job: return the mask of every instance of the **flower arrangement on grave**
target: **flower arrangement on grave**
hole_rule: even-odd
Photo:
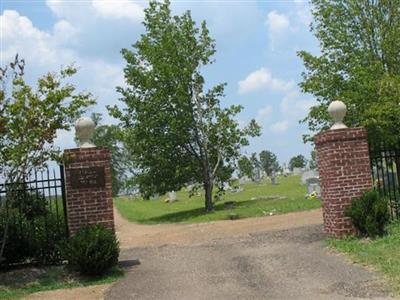
[[[317,200],[319,199],[318,196],[317,192],[315,191],[311,193],[306,195],[305,198],[308,199],[313,200]]]

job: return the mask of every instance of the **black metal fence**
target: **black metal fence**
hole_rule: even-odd
[[[68,237],[64,171],[63,165],[58,168],[35,170],[18,182],[4,182],[0,183],[0,247],[2,243],[2,235],[8,231],[8,237],[5,244],[7,249],[15,248],[21,251],[22,245],[27,245],[24,247],[39,248],[53,243],[58,239]],[[11,261],[22,261],[19,256],[15,259],[10,258]],[[13,256],[13,253],[8,253],[9,258]],[[43,260],[52,260],[52,258],[43,258]],[[16,240],[18,245],[12,245]],[[35,249],[36,253],[42,249]],[[38,246],[39,240],[41,244]],[[35,245],[32,245],[32,240]],[[26,257],[31,256],[27,254]]]
[[[400,144],[394,145],[387,145],[382,144],[378,145],[370,145],[370,151],[371,167],[374,186],[379,192],[380,194],[388,199],[390,204],[390,210],[392,218],[400,218],[400,185],[399,187],[400,179]]]

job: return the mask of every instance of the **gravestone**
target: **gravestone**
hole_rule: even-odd
[[[192,184],[190,184],[186,186],[186,190],[189,192],[193,192],[192,191],[194,187],[194,185]]]
[[[239,186],[236,187],[231,189],[231,192],[234,193],[238,193],[243,191],[243,188]]]
[[[317,195],[317,197],[320,197],[321,195],[321,191],[319,178],[317,177],[309,177],[308,179],[307,177],[306,183],[308,194],[309,195],[315,192]]]
[[[304,168],[293,168],[293,175],[302,175],[304,171]]]
[[[245,176],[241,177],[239,180],[239,184],[243,184],[251,182],[251,179],[249,177]]]
[[[319,174],[318,171],[314,170],[308,170],[310,171],[306,171],[302,174],[301,178],[301,182],[303,185],[307,185],[306,184],[307,179],[312,178],[319,178]]]
[[[272,185],[277,185],[278,183],[278,178],[275,172],[272,172],[271,177],[271,181]]]
[[[255,168],[253,173],[254,179],[255,182],[258,183],[261,181],[261,172],[260,168]]]
[[[390,164],[385,167],[382,167],[383,171],[382,171],[378,173],[376,166],[373,167],[373,176],[375,180],[375,184],[379,184],[383,186],[385,186],[389,189],[398,188],[399,186],[397,173],[391,170],[391,169],[395,170],[396,169],[395,165],[390,165]]]
[[[168,199],[169,203],[175,202],[177,198],[176,193],[175,191],[172,191],[168,193]]]

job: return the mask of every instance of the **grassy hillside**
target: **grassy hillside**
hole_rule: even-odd
[[[192,223],[228,219],[232,219],[272,215],[304,210],[314,209],[320,207],[320,201],[305,199],[306,191],[306,187],[300,184],[300,176],[279,177],[279,185],[273,185],[268,181],[264,181],[260,183],[250,183],[242,184],[243,191],[237,193],[227,192],[221,200],[215,203],[215,210],[211,213],[205,213],[204,208],[204,198],[202,193],[189,198],[188,192],[184,190],[177,192],[177,201],[172,203],[165,203],[166,195],[160,197],[154,200],[130,199],[122,197],[114,200],[115,205],[122,216],[127,220],[147,224],[170,223],[181,222]],[[234,208],[223,204],[227,201],[234,201]]]

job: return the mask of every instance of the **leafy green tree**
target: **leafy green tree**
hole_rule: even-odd
[[[33,168],[42,166],[50,159],[61,160],[61,151],[54,146],[57,130],[69,130],[74,122],[85,110],[88,106],[95,103],[90,93],[77,93],[74,85],[64,82],[77,72],[76,68],[72,67],[63,68],[59,73],[49,73],[38,79],[37,88],[33,89],[24,80],[25,61],[16,55],[15,61],[0,69],[0,81],[1,85],[0,96],[0,173],[6,182],[17,182],[30,173]],[[0,249],[0,261],[5,248],[8,227],[8,223],[4,231]],[[1,201],[0,214],[5,208],[5,201]]]
[[[312,151],[311,152],[311,158],[308,163],[309,163],[309,167],[312,171],[313,170],[317,169],[317,159],[316,154],[317,154],[315,150],[314,150]]]
[[[25,61],[16,55],[15,61],[0,70],[0,80],[1,84],[0,97],[0,172],[8,181],[13,181],[19,177],[24,176],[34,167],[41,166],[49,159],[60,158],[60,150],[53,146],[57,130],[69,130],[74,121],[84,112],[86,107],[95,103],[90,93],[76,93],[74,85],[63,82],[76,73],[76,68],[70,67],[63,68],[59,73],[49,73],[38,79],[36,91],[25,82],[24,75]]]
[[[301,154],[291,158],[289,162],[289,168],[292,172],[294,168],[304,168],[306,166],[307,162],[304,156]]]
[[[270,151],[266,150],[262,150],[259,155],[260,159],[260,163],[262,168],[268,176],[271,176],[273,172],[275,172],[279,171],[280,167],[279,168],[279,163],[275,154]]]
[[[123,110],[115,106],[110,109],[111,115],[120,120],[120,126],[123,130],[124,140],[137,173],[136,182],[142,194],[147,198],[156,193],[162,194],[168,191],[181,189],[186,183],[201,182],[205,191],[205,208],[210,212],[213,208],[212,192],[219,169],[223,166],[233,166],[239,155],[241,147],[248,144],[247,136],[255,136],[259,134],[259,127],[254,120],[244,129],[240,129],[234,118],[241,110],[241,106],[220,107],[220,98],[224,96],[224,84],[216,85],[203,93],[205,80],[200,71],[201,67],[213,63],[212,57],[215,52],[215,42],[209,35],[205,22],[198,28],[192,19],[189,10],[180,16],[171,16],[170,1],[161,2],[151,1],[145,12],[144,26],[146,31],[131,49],[123,49],[122,54],[127,64],[124,70],[127,87],[118,89],[122,96],[121,101],[125,104]]]
[[[243,156],[239,158],[238,163],[238,169],[239,177],[243,177],[246,176],[252,179],[254,174],[253,169],[253,165],[249,158],[247,156]]]
[[[116,125],[107,125],[101,124],[102,119],[100,114],[92,114],[92,118],[96,124],[96,128],[93,135],[92,140],[95,145],[109,149],[111,153],[111,166],[112,188],[112,192],[113,196],[117,196],[123,189],[127,187],[128,181],[128,176],[134,174],[130,168],[129,154],[126,149],[122,141],[122,130]]]
[[[368,129],[370,140],[377,144],[383,141],[387,143],[400,141],[398,130],[400,126],[400,25],[400,6],[398,1],[384,0],[311,0],[313,8],[312,12],[314,19],[311,30],[320,42],[321,50],[320,55],[313,55],[305,51],[301,51],[297,54],[302,58],[306,69],[303,75],[303,80],[300,86],[302,91],[314,95],[318,104],[311,108],[309,115],[303,120],[312,132],[317,132],[328,128],[331,121],[327,113],[327,108],[332,100],[341,100],[347,104],[348,112],[345,122],[350,127],[363,126]],[[306,141],[312,140],[312,136],[305,136]]]

